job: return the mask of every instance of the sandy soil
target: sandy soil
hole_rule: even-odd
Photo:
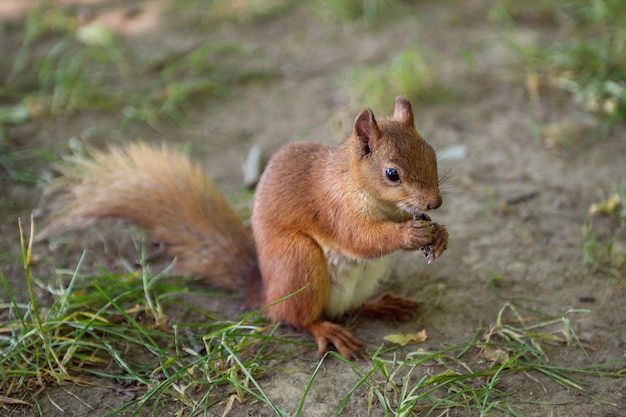
[[[40,146],[62,149],[70,137],[81,137],[91,144],[131,141],[139,137],[176,144],[191,142],[197,158],[228,196],[240,195],[241,166],[252,144],[260,144],[268,155],[294,139],[337,144],[364,103],[351,103],[339,82],[347,69],[387,61],[405,48],[417,44],[448,85],[460,93],[456,99],[437,104],[416,106],[416,127],[436,149],[465,145],[468,153],[461,161],[441,161],[441,172],[451,171],[445,187],[444,205],[431,216],[448,227],[451,237],[448,251],[430,266],[416,253],[395,254],[393,277],[384,287],[417,299],[424,305],[416,323],[394,324],[360,320],[355,331],[373,353],[386,334],[426,328],[429,338],[423,349],[469,342],[478,329],[493,324],[506,299],[517,300],[527,307],[559,317],[571,309],[590,309],[589,313],[571,315],[571,324],[597,364],[626,356],[626,319],[624,285],[588,269],[582,260],[583,228],[589,206],[603,198],[616,183],[624,183],[625,127],[618,127],[606,140],[548,149],[537,132],[538,123],[578,118],[571,105],[545,100],[539,110],[529,101],[522,74],[513,73],[508,65],[516,59],[501,33],[486,23],[485,7],[478,2],[463,2],[463,7],[452,7],[450,2],[415,2],[408,14],[368,27],[329,24],[309,15],[304,7],[295,7],[276,18],[215,28],[198,23],[191,13],[171,13],[168,1],[137,2],[138,12],[122,19],[120,2],[101,3],[95,9],[136,53],[150,58],[209,38],[233,40],[249,46],[254,65],[272,67],[279,75],[269,81],[250,84],[219,100],[198,104],[191,122],[186,128],[166,127],[157,132],[148,128],[118,134],[115,118],[86,113],[73,118],[45,119],[9,129],[13,148]],[[584,393],[568,390],[539,375],[532,378],[503,378],[502,388],[517,399],[524,416],[619,416],[626,407],[626,382],[589,378]],[[129,399],[122,393],[105,388],[62,386],[39,395],[46,415],[100,416]],[[17,262],[15,216],[26,217],[37,206],[42,189],[3,180],[2,188],[12,203],[3,205],[1,231],[14,258],[3,257],[1,267],[18,294],[24,287]],[[305,416],[330,416],[358,378],[344,362],[329,361],[313,386],[305,407]],[[313,351],[305,349],[285,366],[298,372],[273,374],[260,381],[271,399],[288,412],[295,412],[301,393],[317,363]],[[85,244],[91,248],[88,264],[112,262],[93,231],[65,247],[65,265],[40,265],[41,272],[73,264]],[[507,31],[524,44],[546,43],[560,35],[551,28],[531,23]],[[560,346],[549,353],[552,363],[581,367],[587,360],[576,346]],[[368,415],[367,389],[355,393],[342,415]],[[230,416],[273,415],[272,410],[253,401],[235,405]],[[497,293],[487,285],[492,277],[499,276]],[[464,51],[471,51],[475,59],[471,65],[463,59]],[[386,108],[374,110],[377,115],[392,112],[393,102]],[[522,196],[529,198],[506,206],[502,202]],[[51,249],[42,244],[36,250],[44,256]],[[397,352],[400,357],[417,348],[413,346]],[[383,415],[374,402],[371,416]],[[21,410],[12,415],[30,415],[31,410]],[[63,415],[52,401],[67,411]],[[45,170],[43,161],[33,162]]]

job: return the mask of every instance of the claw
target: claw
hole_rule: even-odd
[[[436,235],[434,241],[420,249],[424,255],[427,259],[427,263],[430,264],[437,258],[447,249],[448,233],[445,226],[433,223],[432,225],[435,230]]]
[[[417,221],[425,221],[430,222],[431,220],[431,219],[426,213],[420,212],[413,215],[413,219]]]
[[[333,345],[342,356],[348,359],[353,359],[357,357],[363,345],[361,341],[352,334],[349,330],[342,326],[337,324],[325,321],[321,321],[308,326],[307,328],[313,335],[318,345],[318,356],[321,357],[328,351],[329,343]]]

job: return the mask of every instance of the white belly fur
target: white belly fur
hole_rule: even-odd
[[[368,260],[355,260],[333,251],[327,251],[326,255],[331,282],[330,298],[324,311],[326,315],[332,318],[340,316],[346,312],[359,307],[375,293],[380,282],[385,280],[389,276],[388,258],[384,257]]]

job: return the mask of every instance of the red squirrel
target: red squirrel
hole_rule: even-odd
[[[260,179],[254,198],[250,234],[226,200],[207,176],[184,155],[165,147],[157,148],[141,143],[94,153],[93,159],[84,159],[62,169],[65,192],[60,216],[40,233],[39,240],[65,229],[81,229],[102,218],[121,218],[145,228],[153,239],[163,242],[184,271],[206,277],[211,284],[242,291],[250,308],[269,306],[264,311],[270,320],[291,325],[313,334],[320,355],[326,353],[331,343],[343,357],[355,357],[363,345],[347,328],[329,321],[353,310],[371,318],[408,320],[418,305],[412,300],[389,292],[370,300],[385,272],[385,256],[400,249],[424,251],[431,262],[447,248],[448,232],[444,226],[433,222],[423,213],[442,205],[435,151],[415,129],[411,102],[399,96],[396,100],[393,116],[377,121],[369,108],[362,111],[355,120],[351,135],[339,146],[297,142],[285,145],[272,157]]]

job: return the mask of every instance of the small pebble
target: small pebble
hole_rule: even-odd
[[[261,147],[258,145],[254,145],[251,149],[245,162],[243,166],[243,171],[244,175],[243,182],[245,187],[251,189],[255,187],[259,180],[264,168],[265,162],[263,153]]]

